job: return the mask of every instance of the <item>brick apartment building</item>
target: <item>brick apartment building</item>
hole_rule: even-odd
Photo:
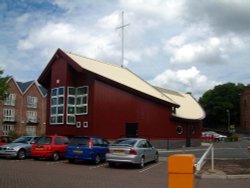
[[[241,116],[241,126],[242,130],[249,132],[250,132],[250,86],[247,86],[241,94],[240,100]]]
[[[8,135],[10,131],[14,132],[18,135],[41,135],[45,134],[46,128],[46,101],[47,91],[43,87],[38,85],[35,81],[23,82],[18,82],[12,77],[8,80],[9,90],[8,88],[9,95],[4,101],[0,101],[0,135]]]

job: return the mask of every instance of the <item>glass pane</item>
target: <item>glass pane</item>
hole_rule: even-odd
[[[68,114],[74,114],[75,112],[75,107],[68,107]]]
[[[76,89],[72,87],[68,88],[68,94],[71,95],[75,95],[75,91]]]
[[[56,114],[56,107],[52,107],[51,109],[51,113],[52,115]]]
[[[84,112],[84,108],[82,107],[77,107],[77,112],[75,113],[79,114],[83,114]]]
[[[83,104],[87,104],[87,96],[84,96],[83,99]]]
[[[87,106],[84,106],[83,109],[83,111],[86,115],[87,111]]]
[[[75,123],[75,116],[68,116],[68,123]]]
[[[58,111],[57,114],[63,114],[63,107],[58,107]]]
[[[68,97],[68,104],[73,105],[75,104],[75,98],[73,97]]]
[[[59,88],[58,95],[64,95],[64,88],[60,87],[62,88]]]
[[[56,117],[54,116],[53,115],[50,119],[50,123],[56,123]]]
[[[57,105],[57,98],[52,98],[51,101],[51,106]]]
[[[76,105],[77,104],[78,105],[83,104],[82,101],[82,97],[77,97]]]
[[[64,97],[59,97],[58,100],[58,105],[60,105],[64,104]]]
[[[57,119],[57,123],[63,123],[63,116],[58,116]]]
[[[78,88],[77,91],[77,95],[82,95],[86,93],[86,87],[80,87],[82,88]]]
[[[50,95],[55,96],[57,95],[57,89],[52,89],[52,94]]]

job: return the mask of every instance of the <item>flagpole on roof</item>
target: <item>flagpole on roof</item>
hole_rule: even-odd
[[[121,67],[125,66],[124,65],[124,28],[128,26],[130,24],[124,24],[124,11],[122,11],[121,16],[121,26],[117,27],[117,29],[121,29]]]

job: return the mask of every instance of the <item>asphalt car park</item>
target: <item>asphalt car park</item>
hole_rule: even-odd
[[[58,188],[75,187],[108,188],[112,187],[119,188],[135,187],[138,188],[142,187],[147,188],[151,187],[156,188],[160,188],[167,187],[168,176],[167,165],[167,157],[173,154],[190,153],[195,155],[197,159],[205,152],[207,146],[200,146],[202,147],[188,148],[184,148],[172,150],[160,150],[160,159],[158,163],[147,163],[143,169],[138,168],[133,165],[122,165],[110,168],[108,163],[102,163],[98,165],[86,162],[77,162],[73,164],[69,163],[68,160],[51,161],[46,159],[37,161],[30,158],[23,160],[0,158],[0,187],[9,188],[21,187],[30,188],[51,188],[49,187]],[[250,158],[250,156],[246,149],[250,144],[250,139],[242,139],[238,142],[228,143],[215,143],[215,157],[223,159],[232,158],[238,159],[245,158]],[[250,183],[250,179],[237,180],[217,179],[199,179],[195,179],[196,188],[208,188],[216,186],[219,187],[249,187]]]
[[[14,188],[16,187],[35,188],[44,187],[48,188],[51,187],[55,188],[82,187],[108,187],[106,188],[114,187],[119,188],[132,187],[143,188],[151,187],[158,188],[167,186],[167,168],[165,160],[157,163],[152,163],[148,164],[142,169],[140,169],[130,165],[123,165],[116,168],[110,168],[106,162],[99,165],[94,165],[90,163],[82,162],[71,164],[64,160],[56,162],[46,160],[38,161],[31,159],[22,160],[8,159],[0,159],[0,164],[1,168],[0,175],[0,181],[1,187],[10,187]]]

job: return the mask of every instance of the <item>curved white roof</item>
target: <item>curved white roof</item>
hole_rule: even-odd
[[[176,113],[171,115],[173,115],[173,116],[185,119],[194,120],[200,120],[205,118],[205,113],[203,109],[198,102],[194,99],[192,95],[187,93],[181,93],[173,91],[160,88],[156,88],[160,91],[173,100],[181,106],[178,108],[176,108]]]

